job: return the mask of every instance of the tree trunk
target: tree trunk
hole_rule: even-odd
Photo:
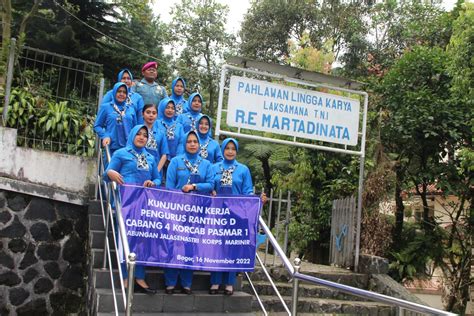
[[[270,168],[269,159],[271,157],[266,157],[260,159],[262,166],[265,183],[265,188],[264,188],[266,193],[269,194],[273,186],[272,187],[271,180],[271,172]]]
[[[423,209],[423,220],[422,227],[423,227],[425,231],[431,231],[433,228],[433,219],[430,215],[429,208],[427,200],[427,185],[424,181],[421,185],[422,185],[422,190],[419,190],[418,186],[416,183],[417,193],[419,194],[422,201]]]
[[[38,10],[40,3],[41,5],[42,0],[35,0],[33,5],[31,9],[23,18],[20,25],[18,35],[18,40],[17,47],[22,47],[24,43],[25,37],[26,28],[28,21]]]
[[[395,199],[396,204],[395,217],[395,225],[393,233],[393,246],[395,250],[399,250],[401,245],[400,240],[401,242],[403,228],[404,210],[404,206],[402,196],[402,173],[401,171],[397,166],[396,173]]]
[[[3,78],[5,72],[2,70],[6,70],[6,64],[8,56],[9,46],[11,35],[12,12],[11,5],[11,0],[1,0],[1,4],[2,8],[1,10],[2,36],[2,48],[0,52],[0,64],[1,74]]]

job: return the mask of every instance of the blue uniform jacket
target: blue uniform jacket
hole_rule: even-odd
[[[186,152],[173,158],[168,166],[166,182],[166,187],[170,189],[181,189],[184,185],[188,184],[188,180],[191,178],[191,174],[185,164],[184,160],[188,159],[194,166],[199,159],[200,162],[198,168],[198,175],[189,182],[189,184],[196,184],[197,192],[208,193],[213,190],[213,185],[212,166],[210,162],[201,158],[196,154],[193,155]]]
[[[159,85],[158,83],[154,82],[150,84],[144,78],[138,82],[132,87],[132,91],[141,95],[145,104],[155,104],[157,107],[160,101],[168,96],[165,88]]]
[[[201,157],[208,160],[213,164],[224,160],[221,151],[220,147],[217,141],[212,138],[212,121],[208,115],[202,115],[200,119],[196,123],[196,129],[198,133],[200,141],[200,153]],[[202,134],[199,130],[199,123],[203,118],[207,118],[209,122],[209,129],[206,134]]]
[[[184,139],[184,133],[182,125],[178,123],[176,117],[170,118],[166,117],[164,113],[166,107],[170,102],[175,105],[174,101],[170,98],[166,98],[161,101],[158,110],[158,118],[157,122],[167,141],[169,153],[168,160],[170,160],[176,156],[176,155],[184,153],[184,147],[183,143]]]
[[[114,102],[104,103],[100,106],[99,111],[94,124],[94,129],[101,139],[107,138],[107,137],[111,139],[110,148],[112,151],[124,147],[126,144],[128,135],[130,131],[137,123],[136,114],[134,108],[125,102],[119,103],[114,97]],[[113,95],[115,96],[118,89],[122,86],[126,87],[125,83],[115,83],[113,90]],[[116,105],[119,111],[124,111],[124,115],[122,117],[114,108],[114,104]]]
[[[185,133],[189,132],[191,130],[195,130],[196,124],[197,121],[201,118],[202,114],[201,115],[202,108],[198,111],[196,111],[192,110],[191,106],[192,100],[195,96],[199,96],[201,99],[202,105],[204,102],[202,96],[198,93],[192,93],[187,102],[187,104],[188,112],[182,114],[178,116],[178,123],[182,124],[184,132]]]
[[[134,93],[129,90],[129,100],[127,100],[127,103],[132,105],[134,108],[136,113],[140,107],[143,111],[144,103],[143,99],[139,94],[135,93]],[[112,89],[108,91],[107,91],[102,100],[102,104],[108,103],[113,101],[113,89]]]
[[[160,160],[162,155],[169,155],[168,144],[163,129],[161,129],[158,121],[155,122],[151,130],[147,131],[149,132],[148,141],[146,147],[147,151],[154,156],[157,165]],[[151,141],[151,136],[149,135],[153,135],[154,142]]]
[[[171,90],[171,94],[170,98],[175,102],[175,115],[178,116],[183,113],[187,113],[188,111],[187,106],[187,102],[183,95],[179,96],[175,94],[174,90],[175,86],[178,81],[178,80],[182,82],[185,90],[186,88],[186,84],[185,80],[181,77],[176,77],[172,82]],[[184,90],[183,93],[184,95]]]
[[[142,185],[147,180],[152,180],[158,187],[161,183],[161,175],[157,169],[157,165],[153,156],[144,148],[137,148],[133,143],[134,138],[143,125],[137,125],[132,130],[128,138],[126,147],[118,150],[114,153],[104,175],[104,179],[109,180],[107,173],[108,170],[114,170],[121,174],[125,184],[131,184]],[[146,169],[138,164],[138,158],[136,154],[145,156],[147,163]]]
[[[225,159],[224,161],[214,164],[212,170],[215,189],[218,194],[247,195],[253,194],[253,186],[250,171],[246,165],[240,163],[235,160],[229,160]],[[224,150],[229,142],[233,142],[238,153],[239,146],[238,141],[233,138],[227,138],[222,142],[221,147],[222,154],[224,155]],[[230,169],[233,168],[232,177],[232,183],[229,187],[229,179],[223,179],[224,171]]]
[[[214,184],[215,189],[218,194],[228,194],[231,192],[224,192],[224,191],[221,185],[221,178],[224,170],[226,170],[235,165],[235,169],[232,175],[232,189],[231,191],[233,195],[249,195],[253,194],[253,185],[251,176],[250,171],[246,165],[240,163],[235,160],[232,161],[224,160],[213,165],[212,171],[214,176],[213,178]]]

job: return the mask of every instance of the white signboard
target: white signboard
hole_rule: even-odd
[[[358,100],[337,95],[324,93],[262,81],[232,75],[230,83],[227,117],[227,125],[235,127],[239,127],[254,130],[299,137],[303,138],[353,146],[357,145],[358,139],[359,115],[360,104]]]

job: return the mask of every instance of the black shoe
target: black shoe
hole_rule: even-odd
[[[218,294],[218,289],[209,289],[209,293],[210,295],[214,295]]]
[[[187,288],[182,288],[181,293],[183,294],[190,295],[192,294],[192,290]]]
[[[233,290],[229,290],[225,289],[224,292],[225,295],[229,296],[233,295]]]
[[[145,288],[140,285],[136,283],[135,282],[134,291],[136,293],[143,293],[151,295],[153,295],[157,293],[157,290],[151,287]]]
[[[172,288],[167,289],[169,288],[165,288],[165,294],[174,294],[175,287],[174,289],[174,287]]]

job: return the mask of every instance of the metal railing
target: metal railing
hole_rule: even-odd
[[[387,304],[397,307],[400,311],[407,310],[420,313],[432,315],[457,315],[452,313],[437,309],[401,299],[362,289],[322,279],[299,272],[301,260],[298,258],[294,259],[296,264],[292,265],[289,259],[286,255],[284,251],[280,246],[261,216],[259,222],[260,226],[267,235],[269,241],[273,246],[275,251],[280,257],[284,266],[292,278],[293,288],[291,303],[291,312],[287,307],[272,280],[270,282],[275,290],[283,305],[288,315],[296,316],[297,314],[299,281],[305,281],[313,284],[325,286],[339,291],[344,293]],[[253,285],[254,284],[250,284],[264,314],[268,315],[260,298]],[[265,271],[267,278],[271,279],[261,261],[259,261]]]
[[[93,124],[97,109],[101,101],[103,88],[102,65],[96,63],[35,48],[24,46],[17,49],[17,42],[13,37],[10,42],[4,96],[0,101],[0,107],[3,107],[1,123],[3,127],[9,127],[17,129],[17,145],[36,149],[91,157],[95,154],[94,149],[94,137]]]
[[[103,269],[109,270],[115,310],[115,315],[119,315],[118,301],[115,286],[112,265],[112,258],[110,242],[108,237],[109,227],[112,229],[113,243],[116,249],[115,253],[117,262],[121,262],[120,253],[121,249],[116,245],[122,244],[124,258],[128,271],[128,287],[125,288],[123,280],[123,272],[119,263],[118,268],[120,283],[120,291],[122,295],[125,312],[127,316],[132,314],[134,276],[136,261],[136,255],[130,251],[123,219],[121,215],[121,206],[120,195],[117,184],[113,182],[106,183],[101,176],[105,172],[104,157],[104,149],[106,159],[110,162],[110,154],[108,146],[103,149],[99,149],[99,168],[98,183],[103,184],[98,189],[105,230]],[[279,256],[284,266],[290,275],[292,280],[293,286],[291,300],[291,306],[289,307],[279,292],[277,287],[260,256],[256,253],[256,258],[287,314],[297,316],[299,280],[334,289],[344,293],[395,306],[400,310],[407,310],[432,315],[457,315],[451,313],[408,301],[374,292],[357,288],[308,275],[300,272],[300,259],[296,258],[293,265],[262,217],[259,217],[259,223],[262,230],[267,235],[268,241],[274,248],[275,254]],[[264,305],[247,271],[245,275],[264,315],[268,315]],[[114,215],[115,212],[118,229],[118,235],[115,228]]]
[[[136,260],[136,255],[132,251],[131,253],[126,235],[125,224],[122,218],[120,193],[117,185],[114,181],[107,183],[102,176],[105,171],[104,156],[104,152],[107,162],[110,162],[110,154],[109,147],[99,148],[99,168],[98,183],[103,185],[98,187],[97,191],[101,202],[101,208],[105,230],[103,266],[102,267],[103,270],[109,270],[115,311],[115,315],[119,315],[118,309],[118,304],[113,273],[111,248],[108,233],[109,235],[109,227],[112,231],[113,244],[115,248],[115,252],[119,275],[120,289],[122,295],[125,314],[128,316],[132,314],[132,309],[134,286],[134,279]],[[121,251],[123,251],[123,256],[128,272],[128,285],[126,289],[125,287],[121,265]],[[114,220],[114,213],[116,216],[116,223]],[[105,196],[104,200],[103,192]],[[118,232],[116,230],[117,226]]]

